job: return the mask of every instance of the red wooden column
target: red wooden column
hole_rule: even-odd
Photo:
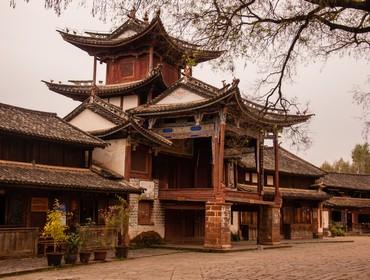
[[[274,174],[274,187],[275,191],[274,202],[281,207],[282,202],[282,198],[280,193],[279,184],[279,165],[280,155],[279,151],[278,134],[277,130],[274,130],[273,138],[274,156],[275,161],[274,166],[275,173]]]
[[[150,46],[149,49],[149,65],[148,70],[149,68],[149,75],[153,69],[154,52],[153,46]]]
[[[256,144],[256,155],[255,155],[257,174],[258,178],[257,185],[259,195],[263,195],[264,181],[264,132],[265,131],[261,130],[259,135],[259,139],[257,139]]]
[[[219,166],[217,167],[219,168],[218,175],[219,173],[218,182],[218,191],[222,196],[224,202],[223,192],[224,193],[224,172],[224,151],[225,137],[226,119],[226,115],[227,111],[226,108],[222,108],[220,112],[220,127],[219,148],[219,158],[218,162]]]

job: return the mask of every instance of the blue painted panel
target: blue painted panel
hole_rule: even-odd
[[[168,133],[173,132],[173,129],[171,128],[166,128],[161,131],[164,133]]]
[[[199,131],[203,128],[200,126],[193,126],[189,129],[192,131]]]

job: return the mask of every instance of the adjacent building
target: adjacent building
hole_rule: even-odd
[[[326,230],[330,230],[330,227],[336,224],[343,226],[346,232],[355,234],[370,233],[370,175],[335,173],[330,173],[322,178],[321,186],[324,191],[331,195],[331,198],[324,203],[324,208],[323,215],[325,223],[324,226]]]
[[[107,173],[103,169],[93,165],[92,156],[94,149],[104,149],[108,145],[104,141],[77,128],[60,118],[56,114],[25,109],[0,103],[0,234],[2,242],[0,242],[0,257],[6,256],[35,254],[40,229],[45,224],[47,211],[51,208],[55,199],[59,200],[65,212],[69,214],[65,224],[76,223],[85,223],[87,219],[92,218],[99,223],[103,223],[98,211],[100,209],[105,209],[116,201],[116,193],[127,198],[129,193],[141,193],[140,189],[131,185],[126,181]]]

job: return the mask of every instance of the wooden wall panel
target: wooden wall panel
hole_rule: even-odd
[[[179,73],[178,68],[166,63],[163,63],[162,70],[163,76],[165,83],[169,86],[176,82],[180,77],[179,78]]]
[[[107,63],[106,84],[114,84],[127,82],[140,80],[145,78],[148,75],[149,59],[148,53],[137,58],[133,57],[126,57],[115,60]],[[133,69],[132,70],[132,74],[126,71],[130,68],[126,66],[132,64]]]

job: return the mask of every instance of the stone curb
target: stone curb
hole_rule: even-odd
[[[0,273],[0,278],[10,277],[15,276],[33,273],[48,271],[55,270],[60,270],[77,267],[82,266],[86,266],[102,264],[106,263],[124,261],[128,261],[137,259],[153,257],[158,256],[168,255],[180,253],[179,251],[175,251],[175,252],[164,253],[155,255],[150,255],[134,257],[130,257],[126,259],[111,259],[104,261],[90,261],[89,263],[85,264],[81,263],[77,263],[73,265],[67,264],[63,264],[63,266],[57,267],[49,267],[49,266],[38,268],[24,270],[9,272],[4,273]]]

